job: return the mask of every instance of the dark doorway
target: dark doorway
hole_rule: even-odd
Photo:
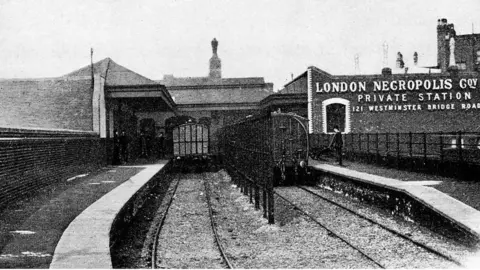
[[[342,104],[337,103],[333,103],[334,104],[326,105],[326,110],[327,132],[334,132],[333,127],[336,125],[340,126],[339,127],[341,132],[345,131],[346,110],[346,106]]]

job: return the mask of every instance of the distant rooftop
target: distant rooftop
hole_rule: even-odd
[[[106,58],[93,64],[94,72],[95,74],[99,74],[105,78],[107,86],[143,85],[154,84],[159,84],[159,83],[149,79],[118,64],[109,58]],[[67,74],[62,77],[78,77],[91,76],[92,70],[90,64],[80,69]]]
[[[248,87],[250,88],[236,89],[192,89],[170,90],[170,94],[174,97],[176,103],[180,105],[195,104],[218,104],[251,103],[257,103],[273,93],[270,89],[262,87],[254,87],[256,88]]]
[[[175,77],[172,75],[165,75],[163,80],[157,80],[156,82],[164,85],[168,87],[177,86],[208,86],[231,85],[236,85],[236,86],[252,84],[265,84],[265,81],[263,77],[257,77],[235,78],[222,78],[200,77]]]

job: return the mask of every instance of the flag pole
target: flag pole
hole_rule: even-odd
[[[92,86],[92,90],[94,87],[94,73],[93,58],[93,48],[91,48],[90,56],[91,60],[91,72]]]

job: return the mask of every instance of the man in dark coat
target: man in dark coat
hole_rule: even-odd
[[[120,155],[120,149],[121,147],[120,142],[120,138],[117,130],[114,130],[113,143],[113,151],[112,164],[115,165],[119,165],[120,163],[121,158]]]
[[[163,135],[163,132],[160,132],[157,138],[157,148],[158,154],[157,158],[163,158],[165,154],[165,148],[164,150],[165,143],[165,139]]]
[[[340,133],[339,128],[337,124],[336,126],[335,124],[334,129],[335,134],[334,134],[330,143],[329,148],[333,148],[335,151],[337,161],[340,166],[342,166],[342,156],[343,140],[341,132]]]
[[[122,131],[120,136],[119,138],[121,149],[121,158],[123,162],[128,162],[128,149],[129,139],[125,132],[126,131]]]
[[[146,134],[142,131],[140,134],[140,145],[141,149],[140,153],[140,157],[145,158],[149,157],[148,156],[147,142],[147,138]]]

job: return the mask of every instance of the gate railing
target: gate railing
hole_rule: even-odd
[[[255,203],[255,209],[259,209],[261,204],[263,209],[263,216],[268,219],[269,223],[274,223],[273,173],[273,156],[271,148],[272,121],[268,114],[263,116],[251,117],[241,122],[223,127],[219,134],[221,145],[222,160],[231,173],[233,179],[241,189],[244,194],[249,196],[250,203]]]
[[[410,133],[353,133],[343,134],[344,146],[343,151],[347,158],[355,160],[362,160],[372,163],[401,167],[406,167],[413,170],[441,170],[445,169],[444,164],[448,163],[455,167],[476,166],[480,165],[480,133],[469,132],[431,133]],[[328,145],[332,135],[321,133],[323,134],[310,134],[310,148],[313,154],[320,149],[325,149]]]
[[[173,149],[174,157],[195,156],[210,155],[210,135],[209,128],[207,125],[195,123],[188,123],[177,126],[173,129],[172,133]]]
[[[223,127],[220,132],[221,152],[223,161],[229,170],[233,179],[240,187],[244,193],[249,196],[251,203],[255,203],[255,208],[259,209],[262,204],[264,217],[268,219],[269,223],[274,223],[274,200],[273,189],[275,185],[282,185],[302,180],[308,164],[308,120],[293,114],[277,113],[271,113],[248,118],[240,122]]]

